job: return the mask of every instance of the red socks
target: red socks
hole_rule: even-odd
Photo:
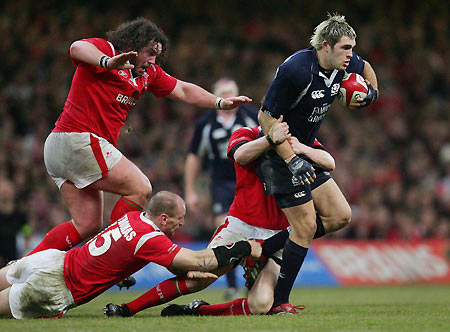
[[[249,308],[248,303],[248,298],[241,298],[230,302],[218,304],[210,305],[206,305],[200,306],[199,311],[199,315],[220,316],[227,316],[248,315],[252,315]]]
[[[190,294],[191,292],[187,287],[186,282],[184,278],[172,278],[162,282],[153,288],[134,300],[125,304],[129,307],[131,315],[133,315],[149,307],[159,305],[170,301],[182,295]]]
[[[141,206],[134,202],[130,200],[125,198],[122,196],[117,202],[114,207],[111,213],[110,224],[114,223],[116,221],[122,217],[122,216],[131,211],[135,211],[139,210],[142,211],[143,209]]]
[[[27,256],[32,254],[38,252],[48,249],[56,249],[64,251],[68,250],[82,241],[82,239],[80,235],[70,220],[66,222],[55,227],[48,232],[40,244],[30,252]]]

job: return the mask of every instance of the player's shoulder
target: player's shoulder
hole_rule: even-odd
[[[315,50],[311,47],[309,48],[303,49],[296,52],[287,58],[279,67],[277,71],[277,77],[283,77],[288,78],[296,82],[301,85],[306,83],[310,81],[311,77],[311,73],[314,63],[316,55],[315,54]]]
[[[313,65],[315,55],[315,51],[313,47],[303,49],[296,52],[287,58],[280,67],[282,66],[286,68],[296,69],[297,70],[301,69],[306,68],[310,70],[312,63]]]

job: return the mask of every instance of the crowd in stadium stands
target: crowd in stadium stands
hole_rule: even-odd
[[[380,94],[378,102],[366,110],[350,111],[335,103],[321,127],[319,139],[337,161],[333,175],[352,207],[352,223],[332,237],[359,239],[418,239],[450,237],[450,139],[449,10],[445,1],[413,2],[396,1],[358,2],[349,10],[343,1],[335,1],[329,9],[324,1],[305,2],[228,1],[226,8],[216,2],[190,1],[187,6],[178,1],[168,1],[144,4],[131,1],[126,6],[109,6],[104,10],[105,2],[82,2],[72,5],[61,2],[42,2],[18,0],[2,3],[0,13],[0,72],[0,246],[10,246],[15,233],[24,234],[26,239],[45,234],[57,222],[70,218],[55,185],[47,174],[43,162],[43,147],[45,139],[62,109],[74,70],[67,53],[70,43],[83,37],[104,37],[104,32],[117,27],[121,22],[140,16],[149,18],[162,27],[171,42],[164,70],[178,78],[211,88],[214,81],[223,76],[233,77],[241,88],[241,93],[252,97],[257,107],[275,73],[276,67],[288,56],[298,49],[305,48],[315,24],[324,19],[327,11],[343,13],[358,33],[356,52],[370,61],[378,75]],[[198,110],[184,104],[147,95],[142,98],[131,112],[118,142],[119,149],[145,172],[153,184],[154,191],[169,190],[183,195],[183,167],[194,122],[204,110]],[[179,236],[178,240],[207,239],[212,234],[207,175],[202,182],[203,214],[186,216],[192,220]],[[117,197],[105,196],[105,224]]]

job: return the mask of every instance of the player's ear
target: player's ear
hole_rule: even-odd
[[[322,49],[327,52],[330,50],[330,45],[327,40],[324,40],[322,43]]]
[[[168,219],[169,216],[166,214],[164,213],[160,215],[161,224],[164,225],[168,224],[167,223]]]

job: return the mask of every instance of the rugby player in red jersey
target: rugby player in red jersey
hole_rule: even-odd
[[[261,245],[255,241],[238,241],[232,246],[220,246],[213,249],[208,248],[200,251],[193,251],[174,244],[169,238],[179,227],[183,226],[186,211],[184,199],[172,192],[162,191],[154,195],[148,203],[144,212],[138,211],[129,212],[81,247],[66,251],[49,249],[27,256],[0,270],[0,314],[17,318],[55,317],[61,315],[71,308],[88,302],[127,276],[137,271],[150,262],[159,264],[178,274],[177,278],[172,278],[172,286],[183,294],[187,293],[186,281],[191,277],[216,277],[206,272],[220,268],[249,255],[257,259],[261,256]]]
[[[244,96],[220,98],[194,84],[179,80],[166,73],[158,64],[166,50],[167,38],[157,26],[147,19],[140,18],[123,24],[115,30],[107,33],[107,40],[100,38],[83,39],[74,42],[70,47],[69,54],[76,69],[64,108],[44,146],[44,156],[46,168],[58,187],[69,209],[72,219],[53,228],[30,254],[49,248],[67,250],[98,232],[102,226],[103,204],[103,191],[110,192],[121,196],[111,212],[111,223],[130,211],[140,210],[152,193],[151,183],[145,174],[116,148],[117,139],[128,114],[143,93],[150,92],[158,98],[165,97],[187,103],[198,107],[224,109],[232,109],[252,100]]]
[[[282,122],[282,116],[273,127],[269,135],[261,136],[261,131],[259,127],[246,127],[236,130],[232,135],[229,142],[227,153],[229,158],[235,163],[236,177],[235,197],[227,216],[212,237],[209,247],[214,247],[228,243],[251,238],[258,239],[268,239],[262,244],[263,254],[268,260],[258,275],[248,276],[250,280],[248,298],[240,298],[230,302],[212,305],[200,300],[196,300],[187,305],[179,305],[173,304],[163,309],[162,316],[187,315],[235,315],[266,314],[272,306],[275,286],[280,269],[281,251],[289,234],[285,229],[289,226],[287,219],[277,205],[273,195],[265,195],[263,185],[257,174],[256,167],[256,159],[274,144],[278,144],[288,139],[296,152],[310,158],[316,164],[330,170],[334,169],[334,160],[329,153],[325,151],[317,140],[313,143],[313,148],[300,144],[297,139],[290,137],[287,124]],[[115,304],[107,304],[104,311],[107,316],[130,316],[149,307],[159,305],[174,299],[182,294],[173,291],[173,288],[167,288],[173,283],[170,279],[161,283],[133,301],[120,306]],[[215,279],[187,280],[187,290],[191,293],[199,291],[210,285]],[[230,270],[234,264],[213,272],[219,276]],[[322,180],[317,180],[316,185],[329,179],[329,174],[323,176]],[[323,236],[325,232],[316,236]]]

